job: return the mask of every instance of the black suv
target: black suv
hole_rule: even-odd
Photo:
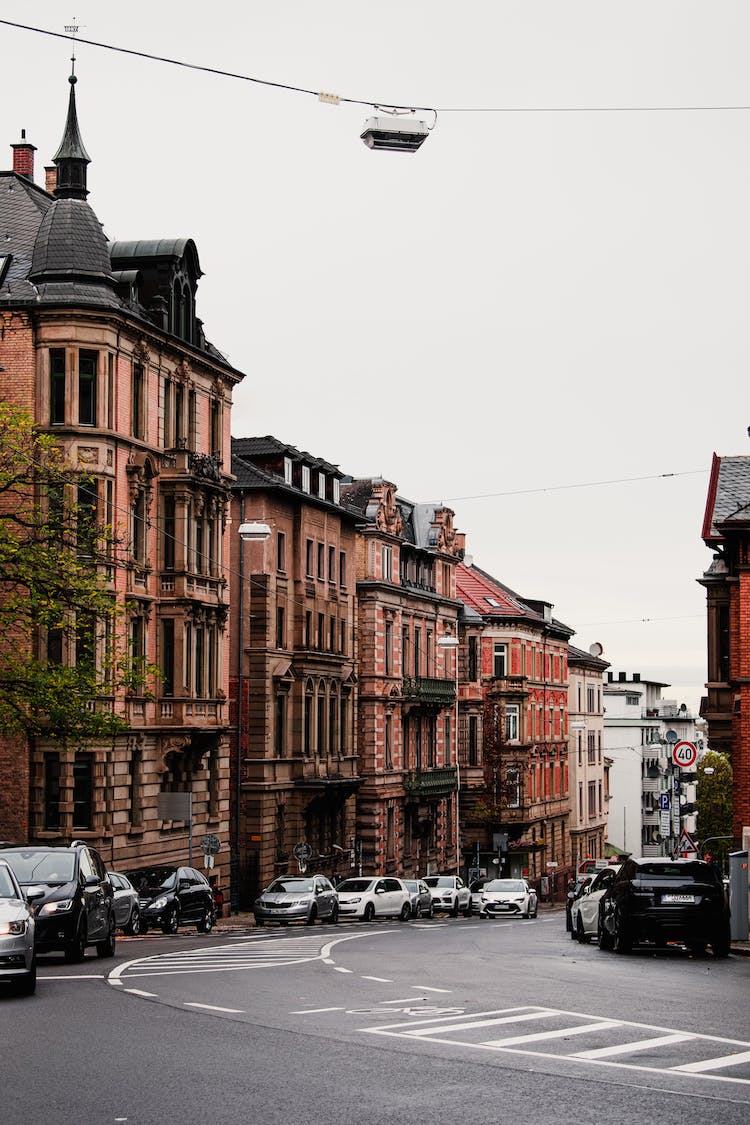
[[[33,906],[36,918],[36,949],[40,953],[62,950],[67,961],[76,962],[83,960],[87,946],[95,945],[99,957],[112,957],[115,951],[115,923],[113,890],[100,854],[86,844],[75,843],[68,847],[26,845],[6,848],[0,851],[0,857],[7,861],[24,891],[28,893],[32,887],[42,891],[41,895],[34,895]]]
[[[730,950],[729,910],[721,878],[712,865],[696,860],[657,858],[641,858],[626,860],[600,902],[598,931],[600,948],[625,953],[636,943],[647,942],[662,946],[672,941],[684,943],[691,952],[701,954],[709,944],[715,957],[727,957]]]
[[[151,866],[131,870],[124,872],[138,893],[140,912],[140,934],[145,933],[148,928],[160,927],[164,933],[175,933],[180,925],[196,925],[199,932],[208,933],[213,927],[215,919],[213,890],[205,877],[193,867]]]

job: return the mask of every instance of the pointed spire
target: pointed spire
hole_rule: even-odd
[[[84,200],[88,194],[86,183],[86,169],[90,159],[81,140],[76,113],[75,86],[77,79],[74,72],[75,60],[73,55],[72,62],[72,72],[69,78],[70,92],[67,118],[63,138],[53,160],[57,168],[57,186],[54,194],[59,198],[72,198]]]

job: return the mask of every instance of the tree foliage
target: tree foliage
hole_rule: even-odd
[[[728,868],[728,854],[733,848],[732,839],[720,840],[715,837],[731,837],[733,832],[732,773],[731,763],[725,755],[710,750],[704,753],[697,767],[698,782],[697,787],[697,833],[702,846],[702,854],[710,854],[725,872]]]
[[[44,735],[69,746],[114,733],[125,726],[111,705],[111,696],[130,679],[126,660],[116,652],[118,606],[106,579],[106,563],[112,564],[112,540],[110,530],[99,526],[92,482],[65,462],[64,452],[53,438],[37,431],[28,415],[8,403],[0,403],[0,732],[7,734]]]

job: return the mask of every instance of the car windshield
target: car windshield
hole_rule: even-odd
[[[526,889],[524,881],[515,879],[500,879],[491,881],[484,886],[484,891],[499,892],[514,892],[523,893]]]
[[[371,887],[373,880],[369,879],[351,878],[343,881],[338,887],[338,892],[362,892],[366,891]]]
[[[454,887],[454,878],[450,876],[431,876],[424,880],[428,887],[437,888]]]
[[[268,886],[268,891],[272,893],[312,893],[314,887],[312,879],[297,878],[291,877],[289,878],[277,878]]]
[[[127,876],[133,885],[141,892],[148,892],[162,890],[171,890],[176,887],[177,873],[175,869],[170,867],[155,867],[126,872]]]
[[[17,891],[14,885],[11,877],[7,869],[0,867],[0,898],[17,898]]]
[[[58,852],[39,850],[20,850],[1,854],[15,873],[18,880],[23,886],[35,883],[62,884],[72,881],[75,875],[75,853],[63,851]]]

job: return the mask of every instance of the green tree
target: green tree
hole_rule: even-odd
[[[728,854],[732,849],[732,769],[730,761],[725,755],[709,750],[704,753],[697,767],[697,832],[701,845],[701,854],[710,854],[725,873],[728,869]],[[716,837],[730,837],[730,839],[716,839]]]
[[[106,582],[106,568],[114,566],[114,544],[110,529],[100,526],[93,482],[67,464],[61,446],[51,437],[37,431],[30,416],[10,404],[0,402],[0,734],[44,735],[68,746],[111,735],[126,726],[112,707],[112,696],[130,680],[126,659],[117,655],[117,621],[122,612]]]

